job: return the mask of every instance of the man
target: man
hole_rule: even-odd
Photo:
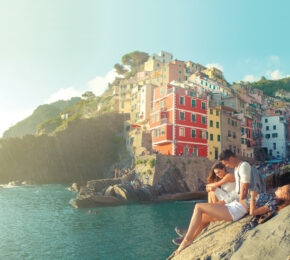
[[[226,204],[234,220],[237,220],[243,217],[247,212],[249,207],[250,201],[250,196],[249,189],[251,181],[251,166],[247,161],[242,161],[238,158],[235,155],[231,150],[224,150],[220,155],[220,159],[225,166],[234,169],[234,173],[236,182],[236,191],[239,195],[239,201],[234,201],[228,204]]]

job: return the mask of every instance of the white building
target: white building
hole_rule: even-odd
[[[284,116],[278,115],[280,116],[263,116],[262,119],[262,147],[267,149],[268,154],[270,157],[274,157],[278,158],[283,159],[287,158],[287,124],[285,116]]]
[[[161,51],[158,55],[156,54],[151,55],[148,60],[144,63],[144,71],[152,71],[159,70],[162,64],[167,63],[172,61],[173,57],[173,55],[172,54],[167,52]]]

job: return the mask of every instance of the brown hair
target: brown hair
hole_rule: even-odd
[[[277,211],[281,210],[282,209],[290,204],[290,184],[286,185],[285,185],[281,187],[284,191],[285,189],[285,196],[282,198],[278,198],[277,200],[278,204]]]
[[[220,178],[215,174],[214,170],[217,169],[221,169],[221,170],[225,169],[226,171],[226,169],[225,165],[221,162],[218,162],[214,164],[211,169],[209,175],[206,182],[211,183],[217,182],[222,179]]]

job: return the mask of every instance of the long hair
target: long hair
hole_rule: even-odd
[[[215,174],[214,170],[217,169],[221,169],[221,170],[225,169],[226,171],[226,169],[225,165],[221,162],[218,162],[214,164],[211,169],[209,175],[206,182],[211,183],[217,182],[222,179],[220,178]]]
[[[283,198],[279,198],[277,201],[278,207],[277,206],[277,211],[281,210],[282,209],[290,204],[290,184],[286,185],[285,185],[280,188],[283,189],[284,193],[284,194]]]

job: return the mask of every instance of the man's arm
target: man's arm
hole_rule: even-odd
[[[248,195],[248,191],[250,184],[251,183],[241,183],[240,197],[239,198],[240,200],[244,200],[247,196]]]

